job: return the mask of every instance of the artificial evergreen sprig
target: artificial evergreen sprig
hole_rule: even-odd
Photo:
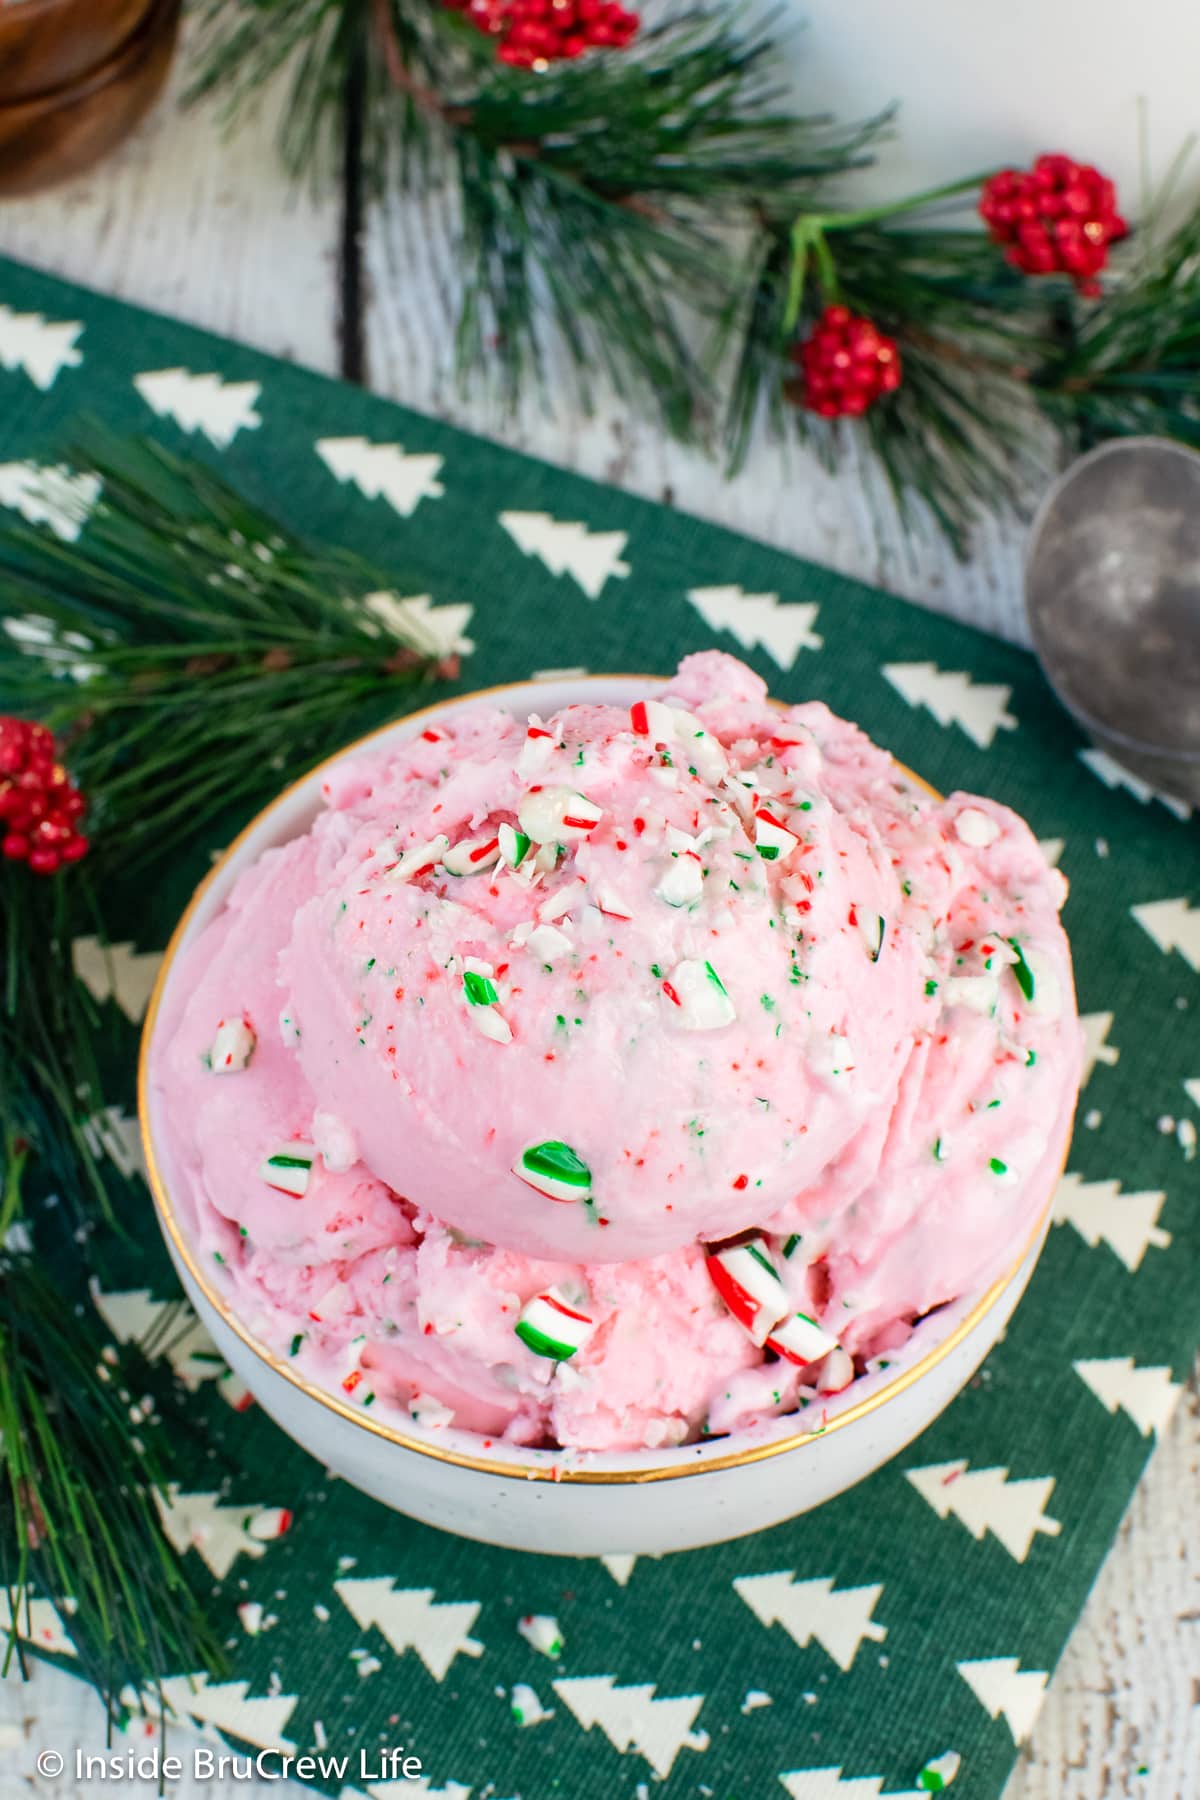
[[[123,868],[161,853],[227,808],[270,791],[284,769],[293,777],[334,748],[355,705],[386,693],[401,699],[457,667],[453,643],[437,636],[428,611],[391,593],[382,574],[348,552],[306,545],[200,464],[180,458],[148,440],[97,439],[69,459],[102,484],[83,539],[77,542],[15,522],[0,529],[0,603],[24,660],[19,679],[22,709],[45,723],[68,748],[72,772],[90,798],[91,866]]]
[[[122,1692],[155,1689],[167,1673],[225,1673],[225,1657],[163,1531],[153,1493],[165,1491],[165,1444],[152,1410],[138,1399],[136,1360],[108,1349],[91,1307],[73,1304],[47,1276],[40,1256],[0,1249],[0,1576],[10,1609],[10,1626],[0,1668],[7,1675],[15,1657],[23,1663],[28,1603],[36,1594],[64,1609],[80,1664],[106,1705],[111,1723],[120,1717]]]
[[[219,89],[235,109],[290,60],[292,88],[283,145],[291,169],[317,169],[354,129],[355,97],[365,93],[365,162],[379,191],[390,182],[452,192],[460,233],[461,300],[456,333],[459,368],[498,375],[510,403],[545,374],[554,335],[568,346],[585,404],[597,370],[623,395],[655,409],[673,432],[712,443],[721,437],[736,469],[757,430],[800,431],[830,463],[857,440],[874,452],[904,516],[920,501],[961,553],[978,518],[1026,499],[1032,473],[1102,436],[1139,429],[1198,441],[1197,316],[1200,311],[1200,213],[1149,255],[1126,232],[1110,182],[1062,157],[1042,158],[1032,171],[1004,173],[985,210],[990,232],[948,230],[925,194],[883,208],[830,210],[829,178],[875,160],[886,118],[856,130],[796,115],[786,101],[775,25],[700,7],[672,12],[626,49],[517,69],[495,62],[488,40],[439,0],[203,0],[199,94]],[[787,403],[791,352],[835,295],[897,342],[905,378],[868,416],[833,427]],[[948,193],[979,202],[979,177],[951,184]],[[1065,181],[1082,207],[1053,211]],[[1033,194],[1032,215],[1010,204]]]
[[[292,46],[296,57],[282,148],[292,171],[320,168],[324,151],[341,142],[340,116],[355,68],[365,71],[366,167],[377,189],[389,181],[442,188],[451,174],[460,234],[462,290],[455,337],[460,370],[492,373],[512,402],[544,368],[553,336],[567,347],[585,403],[595,371],[603,370],[617,391],[657,411],[677,435],[692,436],[710,406],[705,370],[684,315],[718,311],[738,273],[733,238],[760,193],[785,197],[794,209],[832,176],[860,165],[884,120],[840,130],[827,118],[798,116],[785,105],[771,25],[705,6],[675,13],[641,33],[630,49],[528,72],[494,64],[486,40],[432,0],[346,0],[334,6],[302,0],[212,0],[201,10],[203,67],[195,94],[221,89],[233,110],[252,99]]]

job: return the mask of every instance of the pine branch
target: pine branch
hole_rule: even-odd
[[[165,1493],[163,1433],[142,1407],[135,1427],[129,1417],[138,1371],[108,1352],[91,1310],[71,1309],[37,1257],[0,1252],[0,1577],[7,1592],[12,1622],[2,1668],[7,1675],[14,1657],[24,1666],[21,1627],[29,1599],[37,1594],[68,1610],[70,1632],[84,1672],[99,1691],[113,1722],[120,1716],[121,1691],[158,1688],[168,1673],[225,1673],[223,1653],[164,1535],[152,1493]]]
[[[1200,449],[1200,208],[1194,208],[1175,229],[1159,239],[1153,222],[1124,250],[1102,303],[1092,308],[1072,307],[1066,336],[1033,377],[1031,393],[1048,418],[1080,448],[1087,448],[1107,437],[1139,434],[1166,435]]]
[[[66,744],[73,775],[95,804],[87,825],[96,842],[93,867],[127,869],[201,829],[213,816],[277,787],[282,769],[295,774],[337,745],[359,704],[390,693],[399,712],[419,686],[453,671],[455,661],[416,614],[399,604],[381,573],[345,551],[308,547],[201,465],[178,458],[149,441],[100,439],[70,456],[75,467],[97,473],[103,492],[79,543],[19,524],[0,527],[0,600],[21,654],[21,710],[46,722]]]
[[[365,53],[369,83],[366,163],[377,191],[390,180],[421,188],[452,172],[464,279],[454,341],[460,375],[488,375],[511,404],[547,367],[552,342],[566,346],[582,403],[591,405],[590,372],[601,368],[618,391],[657,411],[675,435],[693,436],[710,400],[702,365],[691,348],[687,312],[716,313],[740,278],[731,232],[744,225],[754,196],[767,190],[797,205],[830,177],[864,163],[885,119],[849,130],[789,112],[773,71],[776,49],[771,20],[759,26],[705,7],[675,14],[641,34],[630,50],[551,65],[535,77],[494,63],[490,44],[458,16],[426,0],[218,0],[202,10],[204,64],[195,94],[221,89],[232,107],[247,103],[293,51],[297,54],[282,150],[293,173],[320,168],[321,149],[339,140],[336,124],[352,59]]]

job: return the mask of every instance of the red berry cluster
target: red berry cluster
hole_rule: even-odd
[[[1116,209],[1115,185],[1091,166],[1078,164],[1063,154],[1041,155],[1029,171],[1003,170],[983,185],[979,210],[995,242],[1006,246],[1007,260],[1027,274],[1065,273],[1073,277],[1082,294],[1099,293],[1096,277],[1107,261],[1109,245],[1127,235],[1127,225]]]
[[[880,397],[896,390],[901,383],[901,361],[896,341],[882,333],[869,318],[854,315],[843,305],[827,305],[807,338],[793,348],[790,354],[801,374],[786,385],[787,398],[824,417],[857,416],[866,412]]]
[[[9,717],[0,717],[0,854],[7,859],[26,862],[34,873],[51,875],[64,863],[76,862],[88,851],[88,840],[77,831],[86,802],[56,758],[54,739],[46,727]]]
[[[446,0],[448,4],[461,11],[481,32],[498,38],[497,59],[512,66],[538,70],[555,61],[574,58],[593,48],[625,49],[640,29],[640,16],[624,9],[616,0]]]

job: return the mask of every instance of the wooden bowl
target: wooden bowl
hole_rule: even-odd
[[[82,172],[119,143],[138,124],[162,89],[174,52],[183,0],[62,0],[23,0],[22,5],[0,7],[0,198],[27,194]]]

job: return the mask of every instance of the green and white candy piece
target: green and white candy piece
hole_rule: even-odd
[[[918,1793],[941,1793],[953,1783],[961,1769],[961,1756],[952,1749],[927,1762],[918,1774],[917,1781]]]
[[[797,847],[798,839],[777,816],[764,806],[758,806],[753,813],[755,845],[760,858],[769,861],[785,860]]]
[[[555,844],[586,839],[604,816],[603,809],[579,792],[564,785],[552,784],[530,789],[522,796],[517,808],[520,830],[540,845]]]
[[[656,896],[675,908],[690,906],[702,896],[704,883],[703,864],[695,851],[689,849],[675,855],[665,873],[655,888]]]
[[[1061,988],[1050,959],[1041,952],[1021,944],[1017,939],[1009,939],[1008,943],[1015,957],[1011,970],[1026,1002],[1026,1010],[1037,1016],[1054,1019],[1060,1016],[1062,1008]]]
[[[808,1315],[797,1310],[770,1331],[767,1342],[770,1348],[776,1348],[803,1363],[819,1361],[837,1346],[837,1340]]]
[[[520,867],[532,848],[532,839],[506,822],[499,826],[497,835],[498,839],[500,859],[510,868],[515,869]]]
[[[674,1020],[682,1029],[696,1031],[720,1029],[736,1020],[736,1008],[712,964],[706,960],[686,959],[677,964],[663,984],[662,991],[671,1007]]]
[[[886,921],[883,915],[868,909],[855,908],[860,935],[871,961],[877,962],[882,952],[886,931]]]
[[[523,1149],[513,1166],[513,1172],[535,1190],[558,1202],[587,1201],[592,1195],[592,1177],[590,1169],[570,1146],[560,1140],[547,1140]]]
[[[209,1053],[209,1066],[213,1074],[226,1074],[245,1070],[256,1047],[256,1035],[246,1018],[220,1020]]]
[[[594,1331],[594,1319],[571,1302],[575,1296],[568,1297],[561,1288],[553,1287],[536,1296],[523,1307],[515,1329],[516,1335],[533,1353],[560,1361],[569,1360],[588,1342]]]
[[[512,1040],[511,1028],[498,1009],[499,994],[494,982],[494,965],[468,957],[464,962],[463,981],[463,994],[472,1023],[482,1035],[495,1042],[508,1045]]]
[[[948,1008],[962,1006],[984,1015],[994,1014],[998,1002],[999,992],[998,977],[993,973],[984,973],[979,975],[949,977],[943,984],[941,992],[944,1006]]]
[[[965,807],[960,810],[954,820],[955,832],[960,841],[969,846],[982,848],[991,845],[1000,835],[1000,827],[992,817],[981,809],[974,807]]]
[[[501,852],[498,834],[470,839],[464,839],[447,849],[442,858],[443,865],[451,875],[460,877],[481,872],[493,866],[500,858]]]
[[[400,856],[394,867],[386,872],[384,878],[388,883],[402,883],[410,880],[421,871],[442,861],[449,846],[449,838],[444,834],[439,834],[426,843],[415,845]]]
[[[317,1155],[316,1146],[301,1139],[278,1144],[259,1166],[258,1174],[269,1186],[295,1197],[301,1197],[306,1193],[312,1167]]]
[[[550,1659],[556,1659],[561,1656],[564,1646],[564,1639],[557,1618],[551,1615],[534,1614],[521,1617],[517,1624],[517,1632],[534,1650]]]

